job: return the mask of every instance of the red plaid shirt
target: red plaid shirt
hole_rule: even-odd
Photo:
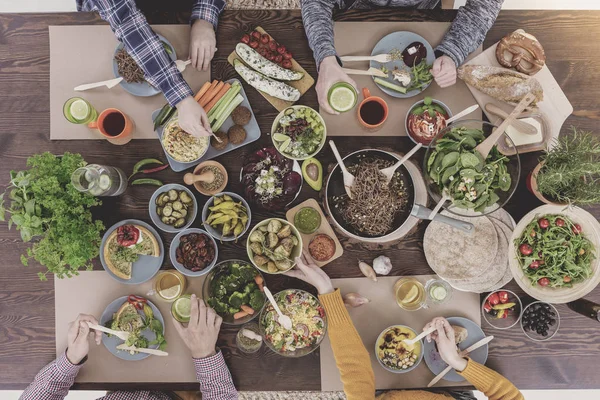
[[[73,365],[67,358],[65,352],[52,362],[43,368],[37,375],[34,380],[22,394],[19,400],[62,400],[68,393],[82,365]],[[216,355],[202,359],[193,359],[196,371],[197,378],[199,382],[203,400],[238,400],[238,395],[222,354],[220,350]],[[101,398],[107,400],[171,400],[168,396],[161,392],[139,391],[118,391],[107,395]]]

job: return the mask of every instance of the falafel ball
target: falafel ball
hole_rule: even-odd
[[[224,132],[219,130],[219,131],[214,134],[216,135],[211,137],[210,142],[212,147],[216,149],[217,150],[223,150],[228,145],[229,141],[227,133]],[[217,137],[221,140],[221,143],[218,142],[215,137],[216,136]]]
[[[235,145],[240,144],[245,140],[247,135],[246,131],[242,126],[238,125],[234,125],[229,129],[228,133],[229,141],[233,144]]]
[[[247,108],[243,106],[237,106],[233,111],[231,115],[233,122],[238,125],[243,125],[241,126],[248,124],[251,119],[251,111]]]

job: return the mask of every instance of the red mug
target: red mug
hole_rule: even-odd
[[[368,88],[363,88],[362,90],[364,98],[357,108],[357,113],[358,119],[362,126],[372,131],[380,129],[387,119],[389,111],[389,108],[385,100],[380,97],[371,95]]]

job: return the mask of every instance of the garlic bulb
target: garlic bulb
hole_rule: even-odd
[[[353,308],[358,307],[364,304],[366,304],[370,302],[370,300],[366,298],[361,296],[360,294],[352,292],[353,293],[348,293],[343,296],[343,300],[346,307]]]
[[[382,275],[387,275],[391,272],[392,268],[391,259],[383,255],[378,257],[373,260],[373,268],[376,273]]]
[[[358,266],[363,274],[365,276],[375,282],[377,282],[377,279],[376,274],[372,267],[368,264],[364,262],[359,260]]]

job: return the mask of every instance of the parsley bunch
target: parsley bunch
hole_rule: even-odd
[[[20,171],[11,171],[10,176],[11,180],[6,192],[0,195],[0,221],[5,221],[9,213],[8,225],[9,230],[14,224],[19,231],[23,242],[34,242],[21,257],[22,264],[27,266],[31,258],[47,267],[47,271],[37,273],[42,281],[47,280],[46,274],[53,273],[59,278],[73,277],[81,267],[92,270],[91,260],[99,255],[99,249],[101,241],[101,233],[104,228],[102,221],[93,221],[90,208],[102,203],[93,196],[77,191],[71,183],[71,175],[77,168],[87,165],[80,154],[67,153],[59,157],[47,152],[30,157],[27,161],[28,170]]]

